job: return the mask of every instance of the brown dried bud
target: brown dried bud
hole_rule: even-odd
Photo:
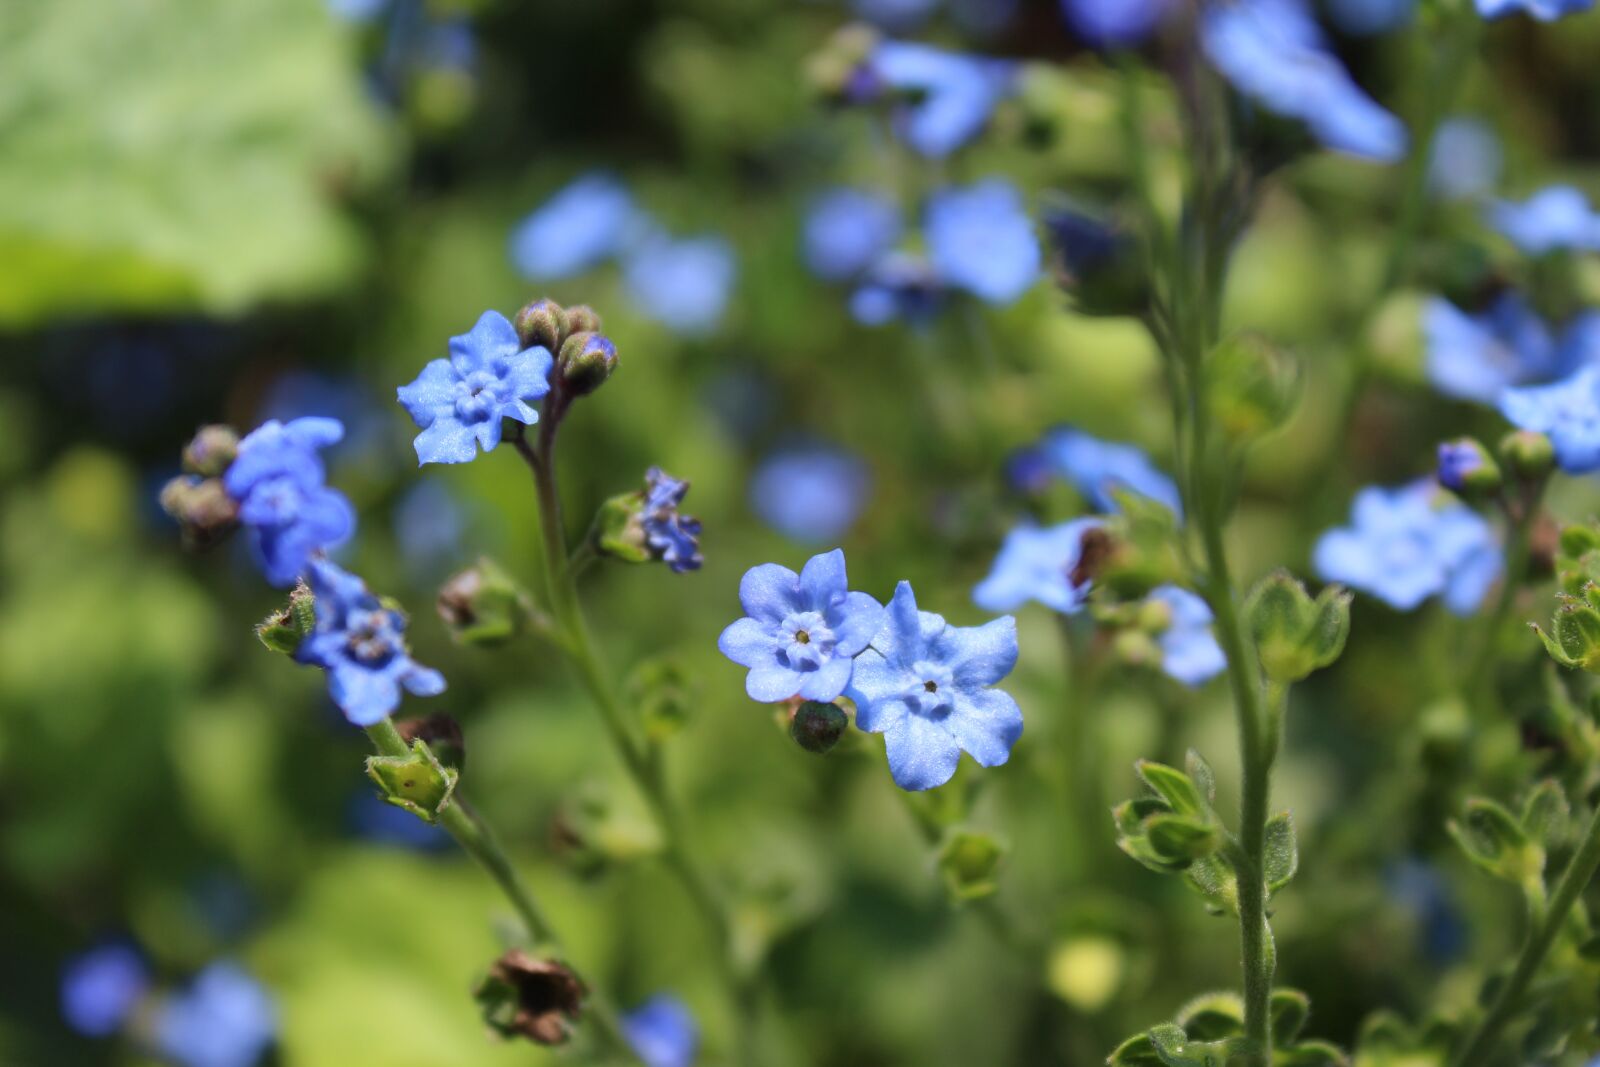
[[[395,720],[394,726],[409,748],[414,740],[423,740],[441,764],[459,770],[464,769],[465,753],[463,732],[457,720],[445,712],[434,712],[425,716]]]
[[[195,551],[211,548],[238,527],[238,505],[227,493],[220,479],[181,475],[168,482],[160,494],[161,507],[180,525],[185,547]]]
[[[552,1046],[566,1043],[581,1014],[582,1001],[587,992],[583,983],[571,969],[559,961],[539,959],[520,949],[509,949],[495,962],[475,993],[489,1026],[503,1038],[523,1037],[542,1045]]]

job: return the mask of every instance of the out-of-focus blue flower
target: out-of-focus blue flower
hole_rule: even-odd
[[[1403,156],[1408,138],[1403,124],[1360,89],[1330,50],[1303,0],[1239,0],[1233,3],[1207,5],[1200,28],[1203,46],[1212,64],[1241,92],[1272,112],[1301,120],[1324,146],[1349,154],[1388,163]]]
[[[836,188],[823,194],[811,204],[805,220],[803,240],[805,261],[815,275],[831,281],[845,280],[861,274],[893,247],[901,232],[900,210],[893,199],[882,194],[853,188]]]
[[[695,1060],[699,1041],[698,1027],[686,1006],[677,998],[666,995],[657,995],[621,1019],[622,1032],[629,1045],[646,1067],[691,1067]]]
[[[1015,620],[1008,615],[978,627],[953,627],[937,614],[919,611],[909,582],[901,581],[888,607],[885,624],[858,659],[846,693],[857,706],[857,726],[864,731],[884,734],[889,765],[895,783],[905,790],[926,790],[946,783],[954,773],[963,749],[985,768],[1004,764],[1023,729],[1022,713],[1012,696],[992,687],[1012,671],[1018,655]]]
[[[1595,0],[1477,0],[1477,10],[1485,19],[1494,19],[1521,12],[1541,21],[1551,21],[1566,15],[1586,11],[1593,6]]]
[[[426,822],[405,809],[387,802],[369,789],[361,789],[350,798],[346,813],[346,823],[351,833],[374,844],[425,852],[445,851],[454,845],[449,832],[438,825]]]
[[[435,577],[442,571],[455,565],[460,558],[462,539],[466,531],[466,521],[461,504],[450,490],[439,480],[421,480],[408,489],[393,508],[393,530],[401,554],[414,573],[421,578]]]
[[[404,639],[406,619],[399,611],[386,606],[356,577],[323,558],[312,562],[307,579],[315,596],[316,627],[295,652],[296,660],[328,671],[330,695],[349,721],[360,726],[369,726],[387,717],[399,704],[401,687],[418,696],[435,696],[446,688],[442,674],[414,662]]]
[[[277,377],[264,392],[256,414],[258,421],[276,419],[286,423],[310,415],[334,418],[341,422],[345,432],[338,451],[342,458],[370,457],[387,459],[386,451],[392,435],[391,411],[365,382],[352,378],[339,378],[297,368]]]
[[[277,1011],[268,990],[238,966],[226,961],[211,964],[202,971],[189,988],[168,998],[158,1010],[154,1024],[154,1041],[158,1053],[180,1067],[253,1067],[273,1043],[277,1030]]]
[[[377,16],[387,4],[389,0],[325,0],[329,11],[339,18],[353,22],[362,22],[369,21]]]
[[[1326,531],[1314,548],[1314,565],[1319,575],[1327,581],[1337,581],[1374,596],[1400,611],[1413,610],[1430,596],[1440,595],[1451,612],[1465,616],[1477,610],[1502,569],[1502,552],[1487,521],[1425,479],[1397,488],[1370,486],[1358,491],[1352,506],[1352,525]]]
[[[877,326],[900,320],[916,323],[926,321],[938,308],[947,290],[941,279],[926,260],[909,253],[892,252],[874,263],[851,297],[849,305],[852,316],[863,325]]]
[[[931,265],[943,281],[991,303],[1008,304],[1019,298],[1036,280],[1040,272],[1041,251],[1020,193],[1008,181],[991,179],[963,188],[948,188],[935,193],[928,201],[925,231]]]
[[[1502,200],[1490,204],[1486,211],[1488,223],[1527,254],[1537,256],[1558,250],[1600,250],[1600,216],[1592,210],[1584,193],[1574,187],[1557,185],[1545,188],[1521,203]]]
[[[1480,314],[1470,316],[1445,299],[1432,297],[1423,308],[1423,325],[1429,377],[1440,390],[1450,396],[1491,404],[1496,403],[1505,387],[1549,379],[1560,372],[1559,353],[1548,328],[1523,297],[1509,290]]]
[[[1074,32],[1088,44],[1102,48],[1130,47],[1139,44],[1154,31],[1171,8],[1170,0],[1061,0],[1061,7],[1068,23]]]
[[[1416,0],[1329,0],[1327,7],[1328,15],[1340,31],[1353,36],[1374,35],[1398,29],[1409,22],[1415,14]]]
[[[251,531],[253,552],[269,583],[280,586],[291,584],[304,573],[312,555],[341,545],[355,529],[354,512],[344,495],[324,485],[325,468],[318,452],[343,438],[343,426],[335,419],[308,417],[282,423],[270,419],[240,441],[237,457],[222,476],[226,491],[239,505],[239,520]]]
[[[1113,492],[1129,490],[1170,508],[1178,516],[1182,513],[1180,494],[1175,483],[1152,463],[1142,450],[1133,445],[1103,441],[1076,429],[1059,428],[1047,434],[1040,445],[1057,472],[1076,488],[1097,511],[1114,512],[1119,509]]]
[[[1440,484],[1451,491],[1459,493],[1465,490],[1470,479],[1484,468],[1489,458],[1481,445],[1469,438],[1442,442],[1438,445],[1437,454],[1436,477]]]
[[[676,333],[691,336],[708,334],[720,324],[736,279],[736,262],[732,247],[720,237],[708,236],[686,239],[674,239],[657,234],[642,241],[628,253],[623,272],[630,295],[643,313]]]
[[[1440,124],[1435,134],[1428,162],[1427,180],[1430,190],[1447,199],[1461,200],[1484,196],[1496,187],[1503,167],[1503,155],[1499,140],[1487,124],[1473,118],[1450,118]]]
[[[703,561],[698,542],[702,527],[699,520],[680,514],[678,508],[689,489],[689,482],[672,477],[656,466],[647,470],[645,500],[640,519],[646,542],[654,558],[666,562],[671,570],[677,573],[698,569]]]
[[[1097,518],[1080,518],[1050,527],[1020,525],[1008,533],[987,577],[974,588],[973,599],[979,607],[992,612],[1014,611],[1031,599],[1061,613],[1068,614],[1078,611],[1086,601],[1091,585],[1090,576],[1077,574],[1084,534],[1102,524]]]
[[[829,701],[839,696],[850,681],[853,659],[863,651],[882,625],[885,609],[866,593],[848,591],[844,553],[837,549],[810,558],[799,575],[777,564],[762,564],[747,571],[740,583],[740,601],[746,616],[729,625],[719,637],[718,649],[731,660],[750,669],[746,682],[746,691],[753,700],[771,703],[797,695],[809,700]]]
[[[902,99],[894,111],[894,123],[899,136],[918,153],[929,158],[944,158],[974,138],[986,124],[997,104],[1013,90],[1016,74],[1015,64],[941,50],[923,43],[884,41],[871,54],[861,80],[876,93],[888,92]]]
[[[1521,429],[1547,434],[1553,445],[1557,462],[1568,473],[1586,473],[1600,468],[1600,366],[1586,366],[1567,378],[1553,384],[1509,389],[1500,397],[1500,410],[1508,420]]]
[[[1057,474],[1056,465],[1042,445],[1036,444],[1015,449],[1007,456],[1004,466],[1006,483],[1019,493],[1033,494],[1043,492]]]
[[[1407,859],[1390,867],[1386,873],[1384,882],[1392,900],[1407,912],[1415,927],[1424,956],[1437,965],[1448,965],[1461,957],[1465,950],[1470,932],[1459,907],[1452,898],[1448,882],[1434,867],[1419,859]]]
[[[595,267],[620,252],[640,219],[630,192],[613,176],[606,173],[590,173],[575,179],[517,225],[511,236],[511,259],[523,277],[538,281],[559,280]]]
[[[501,442],[503,417],[529,425],[538,422],[538,410],[531,404],[548,394],[552,356],[543,346],[523,349],[515,328],[504,316],[493,310],[484,312],[470,332],[450,338],[448,358],[432,359],[413,382],[397,389],[398,399],[422,431],[413,442],[420,464],[469,462],[482,450],[491,451]]]
[[[838,540],[857,519],[870,488],[870,476],[865,464],[856,456],[841,449],[820,445],[790,448],[773,454],[763,461],[752,477],[749,491],[752,508],[768,525],[792,540],[807,543],[824,543]]]
[[[69,960],[62,972],[60,994],[62,1016],[72,1029],[85,1036],[104,1037],[117,1032],[149,990],[150,981],[149,970],[142,955],[130,945],[123,943],[109,943],[89,950]]]
[[[939,0],[854,0],[854,9],[858,16],[888,31],[898,33],[914,29],[928,19],[939,5]]]
[[[1171,623],[1156,638],[1161,654],[1161,668],[1168,676],[1190,687],[1199,686],[1222,671],[1226,665],[1226,659],[1215,638],[1212,627],[1213,613],[1202,598],[1190,591],[1174,585],[1162,585],[1151,592],[1151,599],[1165,604],[1171,611]]]

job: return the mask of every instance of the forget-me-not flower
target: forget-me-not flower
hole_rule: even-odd
[[[1151,599],[1166,605],[1170,611],[1171,621],[1156,639],[1161,655],[1160,665],[1163,672],[1177,681],[1192,687],[1199,686],[1222,671],[1226,665],[1226,660],[1212,629],[1213,613],[1204,600],[1193,592],[1175,585],[1163,585],[1150,592]]]
[[[739,597],[746,616],[729,625],[719,637],[718,647],[726,657],[749,669],[745,687],[752,700],[771,703],[797,695],[809,700],[828,701],[839,697],[851,679],[853,659],[862,653],[884,622],[884,609],[872,596],[848,590],[845,559],[841,549],[811,557],[799,575],[777,564],[763,564],[749,570],[741,580]]]
[[[689,489],[689,482],[671,477],[658,467],[652,467],[647,471],[644,503],[639,517],[646,544],[654,558],[666,562],[671,570],[677,573],[698,569],[704,562],[697,542],[703,526],[699,520],[681,514],[678,509]]]
[[[861,730],[884,734],[889,765],[895,783],[905,790],[926,790],[946,783],[954,773],[963,749],[985,768],[1004,764],[1023,729],[1022,713],[1013,697],[993,687],[1013,670],[1018,654],[1015,620],[1008,615],[977,627],[954,627],[938,614],[919,611],[909,582],[901,581],[888,607],[886,623],[857,660],[846,694],[856,703],[856,723]]]
[[[1314,568],[1324,580],[1337,581],[1374,596],[1400,611],[1411,611],[1431,596],[1440,595],[1451,612],[1464,616],[1475,612],[1503,568],[1502,552],[1488,523],[1478,514],[1438,488],[1428,479],[1393,488],[1370,486],[1359,490],[1352,505],[1351,525],[1330,530],[1323,534],[1314,548]]]
[[[846,280],[862,273],[894,246],[901,233],[900,211],[894,200],[884,194],[851,188],[836,188],[820,196],[811,204],[804,222],[803,243],[805,260],[812,272],[821,278],[832,281]]]
[[[621,1019],[621,1030],[629,1045],[646,1067],[692,1067],[696,1057],[699,1041],[698,1028],[687,1007],[677,998],[665,994],[655,996]]]
[[[547,395],[553,355],[540,346],[524,349],[512,323],[493,310],[484,312],[470,332],[450,338],[449,357],[430,361],[415,381],[396,390],[399,400],[422,431],[413,442],[420,464],[469,462],[482,450],[490,452],[501,442],[503,417],[529,425],[538,422],[538,411],[532,404]]]
[[[1304,0],[1239,0],[1207,5],[1201,20],[1201,42],[1211,63],[1241,92],[1272,112],[1303,121],[1319,141],[1333,150],[1389,163],[1403,156],[1408,138],[1403,124],[1358,87],[1331,51]]]
[[[1423,308],[1423,324],[1428,376],[1441,391],[1450,396],[1493,405],[1505,388],[1533,381],[1545,381],[1559,374],[1558,350],[1545,323],[1520,294],[1508,290],[1480,314],[1467,314],[1444,298],[1430,298]]]
[[[1593,211],[1585,194],[1575,187],[1558,185],[1540,190],[1521,203],[1503,200],[1495,201],[1486,210],[1487,220],[1492,227],[1511,241],[1523,252],[1535,256],[1559,250],[1600,251],[1600,216]]]
[[[226,493],[238,503],[239,521],[251,530],[253,552],[269,583],[280,586],[292,584],[305,570],[313,554],[331,549],[346,541],[355,528],[355,513],[344,495],[324,485],[325,468],[319,451],[341,440],[344,430],[338,419],[307,417],[283,423],[270,419],[240,441],[236,458],[222,476]]]
[[[965,187],[946,188],[930,196],[926,211],[925,232],[931,266],[945,283],[970,292],[989,303],[1008,304],[1019,298],[1038,279],[1041,259],[1040,247],[1020,193],[1007,180],[991,179]]]
[[[1174,481],[1153,464],[1145,453],[1134,445],[1103,441],[1079,430],[1063,427],[1049,432],[1041,442],[1041,448],[1057,472],[1075,487],[1098,512],[1114,512],[1119,510],[1114,492],[1129,491],[1148,498],[1167,507],[1180,516],[1182,512],[1180,494]]]
[[[1434,193],[1448,199],[1463,200],[1486,195],[1497,186],[1503,164],[1503,155],[1499,140],[1486,123],[1473,119],[1456,117],[1441,122],[1435,134],[1428,159],[1427,184]]]
[[[854,454],[826,445],[811,445],[781,450],[763,461],[752,476],[749,492],[752,509],[770,526],[792,540],[808,543],[836,542],[851,526],[863,507],[871,483],[866,465]]]
[[[516,227],[511,235],[511,257],[520,274],[534,281],[558,280],[595,267],[619,253],[630,238],[630,232],[641,220],[630,192],[612,174],[590,173],[578,178],[550,198]]]
[[[1152,34],[1173,6],[1171,0],[1060,0],[1063,14],[1074,32],[1087,43],[1098,48],[1116,48],[1136,46]]]
[[[313,562],[307,579],[315,596],[316,626],[295,651],[296,660],[328,671],[330,695],[351,723],[367,727],[387,717],[399,705],[402,687],[417,696],[434,696],[446,689],[443,675],[414,661],[405,640],[406,616],[381,602],[360,579],[323,558]]]
[[[1040,527],[1028,524],[1018,526],[1008,533],[988,575],[973,590],[973,601],[984,610],[995,612],[1013,611],[1032,599],[1062,614],[1076,613],[1084,604],[1090,591],[1091,576],[1079,573],[1083,539],[1089,531],[1100,528],[1101,520],[1089,517],[1071,520],[1054,526]]]
[[[72,1029],[85,1036],[104,1037],[116,1033],[131,1015],[149,990],[150,976],[148,965],[137,949],[127,943],[115,942],[95,947],[69,960],[62,972],[60,994],[62,1016]]]
[[[1557,462],[1568,473],[1580,474],[1600,469],[1600,365],[1591,364],[1560,381],[1547,385],[1508,389],[1500,397],[1500,410],[1507,419],[1521,429],[1546,434],[1550,437]]]
[[[1013,91],[1016,77],[1015,64],[951,52],[920,43],[887,40],[879,44],[869,58],[859,82],[869,87],[871,97],[885,93],[901,98],[892,116],[898,135],[919,154],[931,158],[944,158],[976,136],[984,128],[997,104]]]
[[[708,334],[720,324],[735,284],[737,269],[732,247],[720,237],[711,236],[677,239],[658,234],[645,239],[627,254],[623,270],[628,292],[643,313],[679,335],[694,336]]]
[[[277,1010],[267,989],[234,963],[224,961],[208,965],[188,988],[164,1001],[155,1016],[153,1030],[155,1047],[161,1056],[180,1067],[254,1067],[273,1043],[277,1032]]]
[[[1540,21],[1552,21],[1566,15],[1588,10],[1594,5],[1594,0],[1476,0],[1477,8],[1480,15],[1487,19],[1495,19],[1519,12],[1524,13]]]

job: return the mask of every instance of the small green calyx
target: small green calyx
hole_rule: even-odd
[[[455,639],[464,644],[486,647],[501,645],[520,635],[533,615],[532,601],[528,594],[503,568],[487,557],[481,557],[474,565],[450,578],[440,589],[436,602],[438,613]]]
[[[411,753],[406,757],[371,756],[366,761],[366,774],[379,787],[381,796],[388,802],[409,811],[426,822],[433,823],[450,805],[459,774],[455,768],[444,765],[433,753],[426,742],[419,737],[411,742]]]
[[[1244,613],[1257,649],[1261,670],[1270,681],[1285,684],[1296,682],[1337,660],[1348,638],[1350,594],[1338,586],[1328,586],[1313,600],[1302,583],[1283,570],[1263,578],[1247,598]]]
[[[315,628],[315,597],[308,585],[302,579],[291,592],[285,606],[267,617],[255,627],[256,636],[267,649],[276,652],[294,655],[301,643]]]
[[[953,899],[959,902],[968,902],[992,895],[998,888],[996,877],[1006,852],[1005,846],[990,835],[972,830],[957,830],[949,835],[939,853],[938,866],[947,888]]]
[[[458,772],[464,770],[465,758],[464,734],[458,721],[452,716],[443,712],[436,712],[423,716],[393,721],[396,730],[408,745],[419,740],[424,742],[441,764]]]
[[[613,496],[604,502],[596,514],[591,534],[596,549],[604,555],[626,563],[645,563],[653,560],[642,524],[645,495],[641,490]]]
[[[831,702],[805,701],[798,706],[790,722],[790,732],[793,739],[802,749],[815,754],[824,754],[833,749],[844,735],[848,727],[848,717],[839,706]]]
[[[1480,797],[1468,798],[1462,819],[1447,823],[1448,832],[1472,863],[1497,878],[1542,894],[1546,854],[1545,843],[1558,836],[1565,822],[1566,800],[1552,785],[1535,788],[1520,817],[1493,800]]]
[[[1206,364],[1206,386],[1207,400],[1217,424],[1232,442],[1242,445],[1248,444],[1285,425],[1297,406],[1302,392],[1302,368],[1292,355],[1258,335],[1244,334],[1225,340],[1212,352]]]
[[[1582,598],[1566,594],[1558,594],[1560,604],[1552,621],[1550,634],[1532,624],[1550,656],[1562,666],[1592,673],[1600,673],[1600,602],[1600,588],[1592,581],[1584,584]]]
[[[1509,434],[1500,442],[1499,449],[1500,458],[1506,469],[1517,478],[1525,482],[1539,482],[1550,474],[1555,464],[1554,448],[1551,439],[1544,434],[1531,431],[1519,430]]]

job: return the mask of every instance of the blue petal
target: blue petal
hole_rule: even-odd
[[[768,563],[751,568],[741,579],[739,595],[741,604],[746,614],[752,618],[777,622],[789,613],[802,608],[798,576],[792,571],[780,565]]]
[[[765,704],[786,700],[799,692],[806,676],[800,672],[772,663],[758,665],[751,669],[746,680],[746,690],[751,699]]]
[[[448,359],[431,360],[414,381],[397,389],[397,398],[419,427],[427,427],[438,417],[449,414],[454,410],[455,388],[460,379]]]
[[[413,663],[410,670],[401,676],[401,682],[407,690],[414,695],[424,697],[438,695],[446,690],[446,682],[444,676],[439,671]]]
[[[421,432],[413,442],[420,465],[430,463],[462,463],[471,461],[477,454],[473,427],[468,426],[453,418],[439,418]]]
[[[814,556],[803,566],[799,581],[805,604],[813,610],[825,611],[835,597],[843,596],[847,590],[846,562],[842,549],[836,549]]]
[[[330,694],[350,722],[359,726],[370,726],[387,717],[399,704],[400,692],[395,680],[387,674],[340,663],[330,671]]]
[[[868,594],[849,591],[841,604],[828,613],[827,620],[835,636],[835,655],[854,656],[863,650],[882,629],[886,615],[884,607]]]
[[[922,634],[922,620],[910,582],[902,580],[897,585],[895,593],[887,609],[888,621],[883,634],[883,644],[876,636],[873,643],[897,667],[907,667],[921,655],[924,645]]]
[[[550,390],[549,377],[554,362],[549,351],[541,346],[535,346],[518,353],[509,360],[508,370],[504,377],[514,399],[533,401],[543,398]]]
[[[1009,674],[1015,666],[1018,655],[1015,618],[1005,616],[978,627],[947,627],[936,642],[933,650],[938,659],[951,668],[957,687],[970,688],[994,684]]]
[[[897,785],[908,791],[920,791],[940,786],[952,777],[959,762],[961,749],[955,738],[943,727],[915,714],[906,714],[885,731],[886,753],[893,778]]]
[[[857,705],[856,726],[865,732],[881,732],[894,724],[908,710],[901,696],[910,680],[904,673],[892,665],[876,651],[868,650],[854,660],[854,669],[845,693]]]
[[[761,663],[772,662],[779,643],[769,627],[752,618],[746,617],[737,620],[724,629],[718,640],[718,648],[728,658],[739,665],[749,668]]]
[[[797,694],[807,700],[830,701],[840,696],[851,681],[853,662],[849,657],[835,656],[815,671],[803,672],[804,681]]]
[[[1011,749],[1022,734],[1024,726],[1020,708],[1011,696],[997,689],[959,690],[954,701],[954,709],[944,724],[960,746],[982,766],[993,767],[1007,763]]]

